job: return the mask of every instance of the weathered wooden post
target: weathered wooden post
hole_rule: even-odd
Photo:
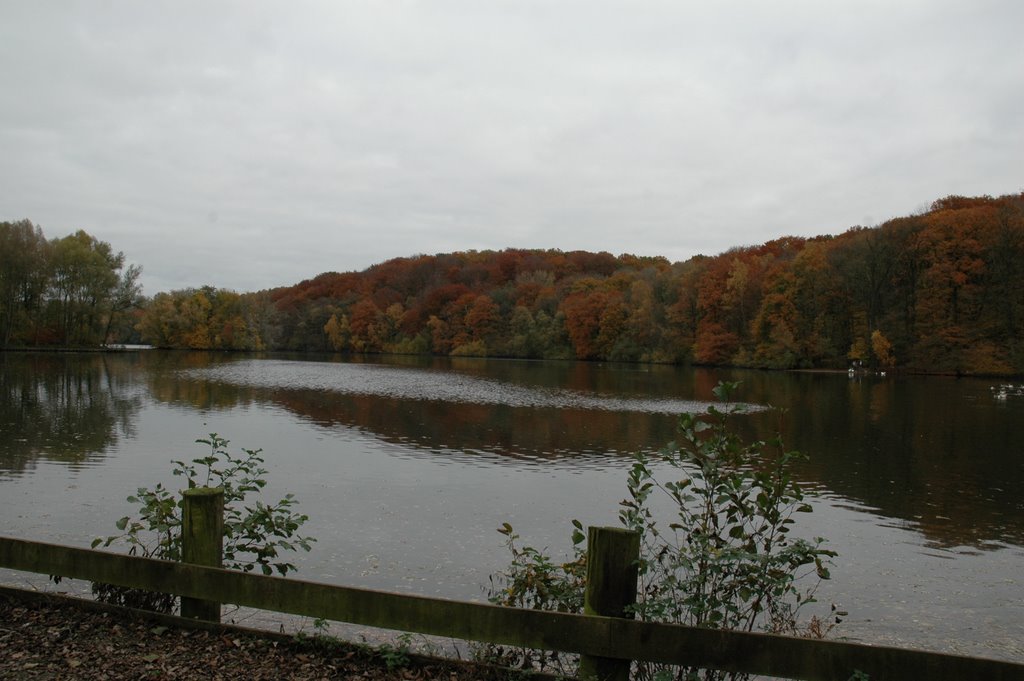
[[[184,498],[182,530],[182,562],[214,567],[222,567],[223,532],[223,514],[224,496],[222,488],[197,487],[183,491]],[[220,602],[181,597],[181,617],[220,622]]]
[[[626,607],[635,604],[638,578],[640,538],[639,532],[607,527],[588,527],[586,588],[584,598],[584,614],[632,618],[633,614]],[[600,681],[628,681],[632,661],[597,656],[581,655],[579,674],[581,679],[596,679]]]

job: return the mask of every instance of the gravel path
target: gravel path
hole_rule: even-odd
[[[424,681],[438,679],[449,681],[500,681],[504,674],[495,668],[410,655],[395,648],[374,649],[353,644],[289,636],[234,627],[183,628],[177,618],[158,617],[154,619],[76,599],[0,590],[0,679],[156,679],[359,679],[365,681]]]

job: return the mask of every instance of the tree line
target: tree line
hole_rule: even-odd
[[[0,347],[39,346],[85,347],[98,345],[132,336],[135,321],[130,313],[141,305],[141,288],[138,281],[141,270],[137,265],[126,265],[123,253],[114,251],[110,245],[81,230],[65,237],[47,240],[39,227],[26,220],[0,223]]]
[[[273,305],[273,339],[266,345],[294,350],[409,353],[654,362],[681,362],[773,368],[848,367],[850,363],[938,372],[1008,374],[1024,371],[1024,194],[997,197],[948,197],[934,202],[928,210],[871,228],[855,227],[838,236],[790,237],[673,264],[660,257],[516,249],[396,258],[358,273],[327,273],[296,285],[263,293]]]
[[[207,286],[157,294],[140,309],[136,328],[146,342],[174,348],[419,354],[680,363],[778,368],[844,368],[852,364],[939,372],[999,374],[1024,374],[1024,212],[1024,193],[997,197],[946,197],[915,215],[892,219],[876,227],[854,227],[837,236],[789,237],[674,263],[664,258],[575,251],[513,249],[399,257],[358,272],[328,272],[292,286],[244,294]]]

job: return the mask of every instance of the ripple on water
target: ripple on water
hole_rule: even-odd
[[[437,371],[375,365],[308,362],[291,362],[283,360],[250,360],[225,365],[181,371],[182,376],[256,388],[321,390],[345,394],[375,396],[400,399],[441,401],[471,404],[493,404],[525,408],[545,408],[647,413],[672,415],[704,412],[711,403],[702,401],[648,397],[626,397],[522,385],[446,371]],[[760,406],[745,404],[738,406],[749,412],[761,410]]]

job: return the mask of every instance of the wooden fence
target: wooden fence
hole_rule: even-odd
[[[858,671],[872,681],[887,679],[974,680],[1024,680],[1024,664],[887,647],[842,642],[698,628],[590,614],[580,615],[530,610],[322,584],[295,579],[259,575],[194,564],[163,561],[0,536],[0,567],[176,594],[200,607],[192,616],[209,619],[219,617],[220,602],[278,612],[403,631],[505,645],[580,653],[584,658],[584,669],[598,678],[620,678],[630,659],[787,678],[848,681]],[[614,558],[589,561],[599,570],[616,570]],[[588,593],[588,612],[605,608]],[[591,542],[600,529],[591,528]],[[214,603],[215,613],[202,605]]]

